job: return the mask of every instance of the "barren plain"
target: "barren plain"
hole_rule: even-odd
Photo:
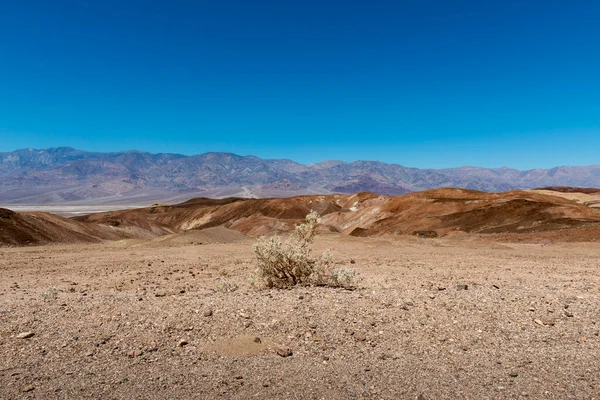
[[[256,290],[249,279],[255,267],[251,240],[236,232],[217,231],[195,238],[201,231],[168,240],[123,239],[109,242],[3,248],[0,256],[0,398],[76,399],[215,399],[279,398],[284,399],[600,399],[600,249],[597,243],[522,243],[489,241],[485,235],[455,235],[430,239],[407,236],[368,238],[326,232],[317,239],[317,251],[330,247],[336,266],[356,268],[363,278],[354,290],[302,286],[288,290]]]

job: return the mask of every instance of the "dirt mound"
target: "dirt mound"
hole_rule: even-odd
[[[17,213],[7,209],[0,209],[0,246],[22,246],[55,243],[67,243],[98,242],[104,240],[115,240],[130,237],[126,232],[108,227],[83,223],[48,213],[37,212],[25,213]]]

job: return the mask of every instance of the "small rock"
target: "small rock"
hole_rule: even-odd
[[[155,292],[155,297],[165,297],[167,295],[166,291],[162,290]]]
[[[213,311],[212,309],[208,309],[204,311],[203,315],[206,317],[211,317],[213,315]]]
[[[279,346],[276,348],[276,352],[279,356],[284,357],[289,357],[293,355],[293,354],[292,350],[288,347],[284,346]]]
[[[312,323],[308,326],[312,329],[316,329],[317,328],[317,324],[316,323]]]
[[[130,358],[134,358],[142,355],[143,354],[142,351],[138,350],[132,350],[127,353],[127,354]]]
[[[234,379],[238,380],[242,380],[243,378],[243,376],[241,375],[237,375],[233,377],[235,378]]]
[[[247,321],[244,323],[244,327],[247,328],[249,328],[251,325],[252,324],[251,321]]]
[[[512,372],[511,373],[510,371],[509,376],[515,378],[513,377],[518,377],[519,373],[518,375],[518,372],[514,371]]]
[[[253,340],[254,343],[256,343],[260,344],[262,342],[260,338],[259,337],[255,337]]]
[[[445,291],[446,289],[446,287],[440,286],[438,286],[438,291]]]
[[[33,391],[36,388],[32,385],[29,385],[25,387],[22,391],[23,393],[24,391],[24,393]]]
[[[304,297],[303,295],[299,295],[298,298],[299,299],[301,300],[305,298]]]
[[[435,299],[435,295],[431,294],[429,296],[430,299]]]
[[[534,319],[534,322],[539,325],[542,326],[544,326],[544,323],[539,319]]]
[[[363,342],[367,340],[366,336],[363,334],[359,333],[355,333],[354,336],[354,338],[358,341],[359,341]]]
[[[543,318],[542,320],[541,318],[542,324],[548,326],[553,326],[555,325],[555,321],[553,319],[547,318]]]
[[[496,289],[500,289],[500,286],[499,286],[495,284],[493,284],[492,287]]]
[[[15,336],[19,339],[25,339],[30,338],[34,336],[34,333],[32,332],[23,332]]]
[[[570,312],[565,310],[564,315],[565,313],[565,316],[572,318],[574,316],[573,313]]]
[[[468,285],[466,284],[457,284],[456,288],[457,288],[458,291],[464,290],[468,290]]]
[[[181,339],[178,344],[179,347],[183,347],[187,345],[188,343],[189,342],[185,339]]]

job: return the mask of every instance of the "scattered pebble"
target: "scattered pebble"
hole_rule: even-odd
[[[456,286],[458,291],[464,290],[468,290],[468,285],[466,284],[457,284],[457,286]]]
[[[30,338],[34,336],[34,332],[33,332],[27,331],[29,332],[23,332],[17,335],[16,337],[19,339],[25,339]]]
[[[25,387],[25,388],[21,391],[25,393],[33,391],[36,388],[32,385],[29,385]]]
[[[127,355],[132,358],[137,357],[142,355],[144,353],[140,350],[132,350],[128,352]]]
[[[293,354],[292,350],[288,347],[284,346],[279,346],[276,348],[276,352],[279,356],[284,357],[289,357],[293,355]]]
[[[364,334],[360,333],[354,333],[354,335],[353,335],[356,340],[359,341],[363,342],[367,340],[366,336]]]

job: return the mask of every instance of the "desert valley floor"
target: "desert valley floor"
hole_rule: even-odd
[[[489,241],[483,237],[470,235],[428,239],[406,236],[375,239],[328,233],[317,238],[316,250],[331,248],[336,266],[354,267],[363,277],[355,290],[303,286],[288,290],[255,290],[249,279],[255,267],[251,239],[218,237],[211,242],[121,240],[96,244],[54,245],[0,248],[0,398],[205,399],[221,398],[344,399],[360,398],[379,399],[599,399],[600,395],[600,248],[597,243],[522,243]]]

